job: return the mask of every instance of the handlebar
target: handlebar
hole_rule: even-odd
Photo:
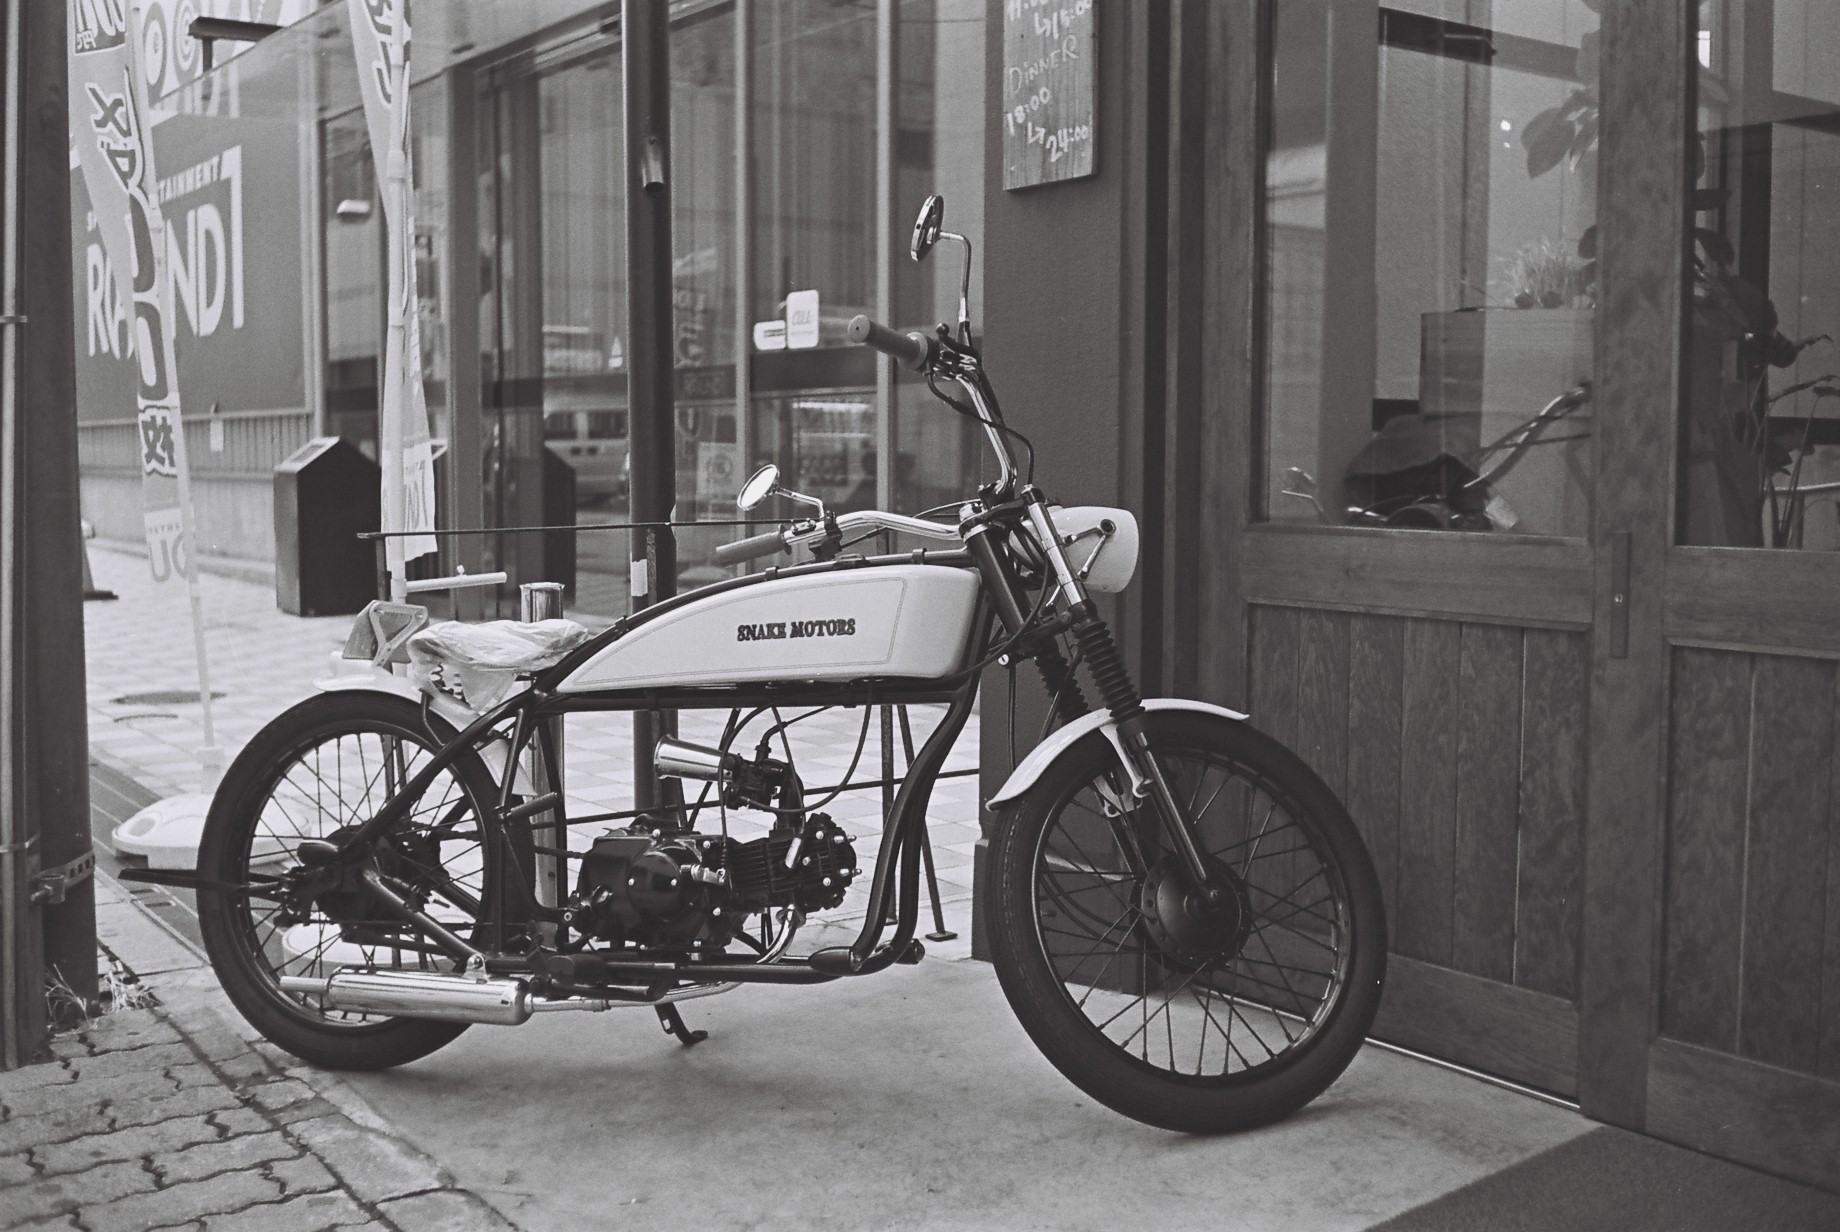
[[[720,545],[715,550],[713,557],[715,563],[720,566],[731,566],[764,556],[789,550],[783,532],[771,531],[744,539]]]
[[[794,543],[816,543],[831,531],[825,521],[799,523],[789,530],[768,532],[718,546],[713,555],[714,564],[725,567],[788,550]],[[963,541],[956,526],[888,512],[871,510],[840,514],[833,520],[839,536],[883,530],[956,543]]]
[[[930,338],[918,332],[900,333],[859,314],[851,320],[847,332],[852,341],[872,347],[912,370],[929,374],[929,383],[934,376],[943,376],[956,382],[968,397],[976,419],[980,422],[1003,471],[995,489],[1006,499],[1018,491],[1018,474],[1015,461],[1004,438],[1005,428],[974,349],[950,342],[942,325],[939,338]]]
[[[859,314],[852,319],[847,328],[847,334],[851,341],[869,346],[893,358],[899,363],[913,371],[920,372],[926,369],[932,348],[930,340],[918,332],[900,333],[878,323],[865,315]]]

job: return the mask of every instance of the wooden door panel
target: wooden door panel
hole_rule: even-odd
[[[1342,799],[1367,844],[1381,884],[1389,925],[1398,918],[1399,830],[1401,775],[1402,658],[1404,619],[1370,615],[1350,622],[1349,636],[1348,741],[1347,787]]]
[[[1518,797],[1521,756],[1522,631],[1504,625],[1461,625],[1459,703],[1456,713],[1457,757],[1453,884],[1451,965],[1457,969],[1502,982],[1513,982],[1515,942]]]
[[[1808,1075],[1835,1073],[1830,1041],[1840,1036],[1831,989],[1840,979],[1840,937],[1830,925],[1830,905],[1840,894],[1840,863],[1831,858],[1840,840],[1833,799],[1836,667],[1830,660],[1677,647],[1673,655],[1662,1033],[1671,1038]]]
[[[1552,1090],[1575,1091],[1587,658],[1583,634],[1460,621],[1253,604],[1249,621],[1252,722],[1291,744],[1336,786],[1371,848],[1386,897],[1393,958],[1377,1036]]]
[[[1661,1038],[1648,1052],[1646,1131],[1661,1138],[1812,1184],[1840,1190],[1840,1082],[1817,1079],[1713,1050]]]
[[[1460,669],[1461,625],[1451,621],[1409,620],[1404,628],[1402,670],[1398,906],[1394,922],[1394,952],[1445,967],[1451,959],[1457,783],[1456,773],[1458,678]]]
[[[1513,983],[1573,1001],[1577,995],[1582,913],[1579,878],[1585,798],[1586,746],[1582,707],[1589,681],[1588,654],[1583,636],[1544,630],[1525,631],[1521,735],[1516,941]]]

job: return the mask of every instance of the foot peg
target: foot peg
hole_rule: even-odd
[[[708,1038],[707,1030],[690,1030],[684,1022],[675,1004],[666,1004],[654,1006],[664,1032],[674,1036],[686,1047],[692,1046]]]

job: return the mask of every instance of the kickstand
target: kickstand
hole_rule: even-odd
[[[708,1038],[707,1030],[691,1031],[683,1021],[675,1004],[662,1004],[654,1007],[664,1031],[680,1040],[685,1047],[692,1046]]]

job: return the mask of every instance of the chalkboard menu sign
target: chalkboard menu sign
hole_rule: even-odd
[[[1095,0],[1004,0],[1004,67],[1000,122],[1003,128],[1006,190],[1089,176],[1095,172],[1096,83],[1095,42]]]

